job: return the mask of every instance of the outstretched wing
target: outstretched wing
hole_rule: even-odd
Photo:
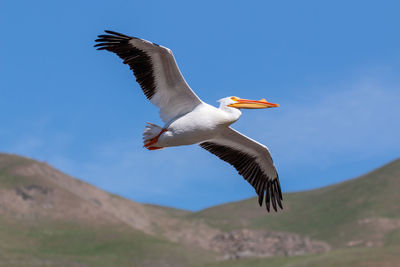
[[[259,203],[261,207],[265,195],[266,210],[270,211],[270,202],[276,212],[277,210],[277,204],[282,210],[282,195],[277,172],[270,154],[267,147],[251,139],[231,128],[227,127],[226,129],[222,130],[217,137],[200,144],[201,147],[216,155],[216,156],[234,166],[239,173],[241,175],[253,186],[258,196]]]
[[[107,35],[99,35],[95,46],[99,50],[107,50],[115,53],[122,59],[124,64],[128,64],[133,71],[137,81],[148,99],[155,105],[160,108],[160,117],[164,122],[168,122],[175,118],[187,113],[191,111],[202,102],[186,83],[176,63],[175,59],[171,50],[167,48],[142,39],[137,38],[110,31],[105,31]]]

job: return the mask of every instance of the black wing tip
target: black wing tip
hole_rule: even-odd
[[[104,30],[106,31],[104,32],[108,34],[103,34],[97,35],[98,39],[95,40],[96,44],[95,43],[94,47],[104,46],[96,49],[98,50],[105,50],[110,47],[114,45],[117,45],[128,41],[136,37],[131,37],[120,33],[108,30]]]
[[[263,191],[261,195],[259,195],[259,203],[261,207],[260,199],[262,199],[265,191],[266,196],[265,197],[265,204],[267,212],[271,212],[271,205],[272,203],[272,207],[275,212],[278,212],[278,207],[283,210],[282,199],[283,201],[281,189],[279,184],[279,180],[277,178],[273,180],[274,181],[269,180]]]
[[[108,34],[101,34],[96,37],[100,38],[95,41],[99,41],[110,40],[110,39],[114,40],[118,39],[119,40],[128,40],[134,38],[134,37],[129,36],[116,32],[107,30],[103,31]]]
[[[129,36],[116,32],[109,30],[105,30],[106,35],[102,34],[98,35],[98,39],[95,40],[96,44],[93,46],[99,50],[106,50],[112,52],[116,54],[122,59],[124,64],[128,64],[136,77],[136,81],[138,82],[147,98],[151,99],[155,93],[156,87],[155,77],[153,73],[153,63],[151,57],[145,52],[135,46],[134,44],[130,43],[130,40],[139,38]]]
[[[104,30],[104,32],[110,35],[116,37],[114,36],[118,36],[124,38],[129,38],[127,39],[133,38],[133,37],[125,35],[126,34],[121,34],[121,33],[109,30]],[[103,35],[106,36],[108,35]],[[100,35],[99,36],[100,38]]]
[[[262,205],[264,196],[264,192],[260,193],[262,194],[259,194],[258,201],[261,208]]]
[[[199,144],[202,148],[207,150],[223,160],[234,166],[241,176],[252,185],[258,196],[258,202],[261,207],[265,196],[265,202],[267,211],[270,212],[271,203],[274,210],[277,212],[279,208],[283,209],[282,201],[282,195],[279,183],[278,175],[272,179],[265,174],[255,163],[255,158],[252,156],[227,146],[222,145],[212,142],[207,141]]]
[[[95,40],[98,44],[95,45],[95,47],[103,45],[103,46],[107,46],[112,45],[117,43],[121,43],[126,42],[132,39],[136,39],[148,42],[158,47],[160,47],[160,45],[156,43],[147,41],[138,37],[130,36],[113,31],[109,30],[104,30],[105,33],[107,33],[107,34],[103,34],[97,35],[98,39]],[[99,50],[103,50],[107,48],[102,48],[104,49],[96,49]]]

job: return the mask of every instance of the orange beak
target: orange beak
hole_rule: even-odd
[[[279,107],[279,104],[276,104],[268,102],[264,99],[258,100],[238,99],[237,98],[236,103],[235,103],[228,105],[230,107],[250,109],[261,109],[266,108]]]

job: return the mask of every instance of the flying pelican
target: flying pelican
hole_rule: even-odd
[[[278,107],[278,104],[271,103],[263,99],[256,101],[232,96],[221,99],[219,109],[202,101],[192,90],[186,82],[177,65],[172,51],[165,47],[145,40],[111,31],[104,31],[108,34],[99,35],[95,46],[99,50],[105,50],[115,53],[122,59],[124,64],[128,64],[133,72],[146,97],[160,109],[160,116],[165,124],[162,128],[149,122],[143,133],[144,147],[150,150],[155,150],[167,147],[197,144],[235,167],[239,174],[243,176],[254,188],[258,196],[259,205],[262,206],[265,194],[265,201],[266,209],[270,212],[270,202],[275,211],[277,211],[277,205],[282,209],[282,194],[276,169],[267,147],[253,140],[231,128],[230,125],[238,120],[241,115],[241,109],[257,109]]]

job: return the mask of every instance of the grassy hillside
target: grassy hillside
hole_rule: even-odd
[[[400,159],[358,178],[320,189],[284,195],[284,210],[277,213],[267,213],[256,205],[256,199],[251,199],[214,207],[195,213],[154,205],[141,204],[109,193],[62,173],[45,163],[14,155],[0,154],[0,266],[211,266],[399,266],[400,260]],[[213,246],[216,237],[225,244],[230,244],[229,250],[240,249],[244,246],[260,248],[264,244],[271,244],[278,236],[284,238],[278,240],[276,249],[284,253],[268,255],[296,255],[297,250],[304,254],[303,242],[323,241],[334,249],[326,253],[310,255],[229,260],[220,260],[228,254],[220,249],[223,245]],[[289,247],[294,254],[287,254]],[[279,231],[279,235],[267,234]],[[294,239],[302,241],[295,245]]]
[[[260,259],[246,259],[223,261],[211,263],[203,265],[196,265],[200,267],[270,267],[335,267],[339,266],[344,267],[395,267],[399,266],[400,260],[400,247],[385,247],[381,248],[355,248],[341,249],[322,254],[297,256],[291,257],[275,257]]]
[[[186,213],[175,209],[146,206],[104,192],[92,186],[61,173],[46,164],[14,155],[0,154],[0,266],[186,266],[194,263],[210,261],[215,258],[215,254],[195,246],[188,246],[172,241],[167,238],[151,231],[167,232],[169,229],[161,229],[158,225],[154,225],[151,221],[156,220],[167,225],[175,225],[175,221],[170,216]]]
[[[22,222],[7,222],[1,221],[0,236],[0,266],[163,266],[164,262],[175,266],[186,266],[195,262],[204,262],[204,259],[211,256],[196,248],[186,248],[176,243],[160,238],[154,237],[128,227],[107,225],[99,226],[93,226],[74,223],[52,222],[46,221],[34,224],[29,224]]]
[[[390,231],[397,228],[400,224],[400,160],[396,160],[374,171],[355,179],[331,186],[309,191],[284,194],[284,211],[265,215],[255,204],[257,200],[253,199],[213,207],[188,216],[192,218],[202,218],[211,225],[224,230],[240,229],[244,227],[252,229],[264,229],[293,232],[309,236],[316,239],[323,240],[338,247],[354,244],[362,246],[369,242],[373,244],[381,245]]]

